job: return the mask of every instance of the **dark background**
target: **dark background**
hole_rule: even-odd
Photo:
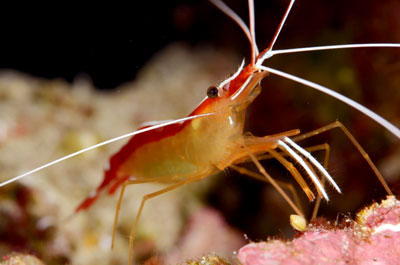
[[[95,85],[100,88],[113,88],[123,82],[133,79],[137,70],[156,52],[172,42],[183,41],[194,45],[211,44],[220,49],[233,49],[245,56],[249,49],[246,39],[237,26],[207,1],[185,1],[134,1],[127,4],[116,3],[103,5],[99,3],[91,6],[71,3],[60,3],[49,5],[33,4],[20,4],[11,6],[2,3],[0,57],[0,68],[15,69],[37,76],[52,78],[63,77],[71,82],[78,74],[85,73],[92,78]],[[345,31],[347,41],[371,42],[376,41],[395,42],[399,36],[386,32],[372,33],[365,30],[371,27],[379,19],[388,18],[385,12],[389,12],[397,1],[386,1],[382,4],[371,1],[319,1],[303,0],[297,1],[276,47],[283,48],[307,45],[343,43],[343,39],[331,37],[329,41],[323,42],[329,32]],[[260,47],[266,47],[287,5],[287,1],[270,0],[268,1],[256,1],[257,39]],[[247,1],[226,1],[247,22]],[[397,21],[390,21],[391,25]]]

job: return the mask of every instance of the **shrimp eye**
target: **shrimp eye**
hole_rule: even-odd
[[[212,99],[217,97],[218,95],[218,90],[216,86],[212,86],[208,88],[207,92],[207,96]]]

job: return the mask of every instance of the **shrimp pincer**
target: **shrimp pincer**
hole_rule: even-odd
[[[169,185],[143,197],[129,236],[129,263],[133,261],[133,244],[140,217],[146,201],[189,183],[196,182],[227,168],[231,168],[245,175],[271,183],[297,215],[304,216],[299,206],[281,187],[288,185],[273,179],[259,162],[266,154],[278,161],[288,170],[304,192],[310,201],[321,198],[328,201],[329,197],[324,182],[328,182],[339,194],[341,189],[323,165],[313,157],[311,153],[297,143],[302,140],[335,128],[340,128],[369,164],[388,194],[393,194],[382,176],[366,152],[343,124],[337,121],[310,132],[301,134],[299,128],[277,134],[258,137],[244,131],[246,110],[261,92],[260,82],[269,74],[278,75],[319,90],[340,100],[363,113],[383,126],[400,140],[400,130],[382,117],[356,102],[336,92],[317,84],[263,65],[265,60],[276,54],[344,48],[369,47],[400,47],[400,44],[363,44],[330,46],[281,50],[272,50],[295,0],[291,1],[269,46],[260,52],[255,42],[254,21],[254,2],[249,0],[249,28],[232,10],[219,0],[212,0],[213,3],[240,26],[251,44],[251,59],[246,67],[243,62],[234,74],[220,83],[207,89],[207,97],[185,118],[141,128],[136,132],[107,141],[57,160],[0,184],[2,186],[37,171],[71,157],[116,140],[132,136],[128,143],[110,158],[109,165],[105,170],[103,180],[94,192],[77,207],[76,212],[89,209],[104,190],[110,195],[122,186],[116,210],[113,232],[113,244],[120,209],[125,189],[129,185],[152,182],[161,182]],[[257,171],[252,171],[240,165],[249,161],[255,164]]]

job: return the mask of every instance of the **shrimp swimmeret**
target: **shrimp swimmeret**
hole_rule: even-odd
[[[103,191],[113,194],[118,188],[122,187],[117,206],[113,234],[113,242],[124,191],[127,186],[142,183],[157,182],[170,183],[167,187],[144,196],[133,224],[129,238],[129,263],[133,262],[133,243],[144,205],[149,199],[173,190],[186,184],[198,181],[226,168],[231,168],[243,174],[270,182],[286,201],[297,215],[304,216],[299,207],[282,188],[282,184],[273,179],[259,161],[262,155],[267,154],[279,161],[295,179],[310,201],[319,198],[330,200],[323,181],[327,181],[339,194],[342,190],[326,169],[307,151],[296,142],[334,128],[339,127],[359,151],[369,164],[388,194],[393,194],[382,176],[365,151],[345,127],[337,121],[308,133],[300,134],[300,130],[295,129],[272,135],[257,137],[244,132],[245,114],[248,107],[261,92],[260,82],[268,75],[280,76],[323,92],[345,103],[366,115],[381,125],[400,140],[400,130],[388,121],[362,105],[328,88],[264,65],[265,61],[271,57],[279,54],[363,47],[400,47],[400,44],[354,44],[280,50],[274,50],[275,44],[295,1],[291,1],[269,46],[260,52],[255,40],[254,3],[249,0],[249,27],[227,6],[219,0],[213,0],[212,3],[233,19],[241,28],[249,40],[251,48],[251,59],[247,66],[243,63],[232,76],[218,84],[207,89],[207,96],[188,117],[141,128],[137,131],[107,141],[74,153],[4,182],[0,184],[2,186],[69,158],[98,147],[128,137],[133,137],[119,151],[110,158],[109,167],[105,169],[104,178],[93,194],[84,200],[77,208],[77,212],[91,207]],[[252,171],[239,165],[245,161],[252,161],[258,170]],[[305,178],[310,179],[313,186],[311,188]]]

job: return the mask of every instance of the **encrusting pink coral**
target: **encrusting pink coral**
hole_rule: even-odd
[[[396,200],[394,196],[390,196],[380,204],[376,203],[360,211],[357,216],[356,221],[348,220],[344,220],[347,224],[345,228],[340,229],[327,227],[323,225],[317,226],[310,224],[305,233],[289,242],[285,242],[280,240],[272,240],[267,242],[251,243],[241,248],[238,254],[239,261],[244,265],[255,265],[284,264],[288,265],[313,264],[400,264],[400,201]]]

